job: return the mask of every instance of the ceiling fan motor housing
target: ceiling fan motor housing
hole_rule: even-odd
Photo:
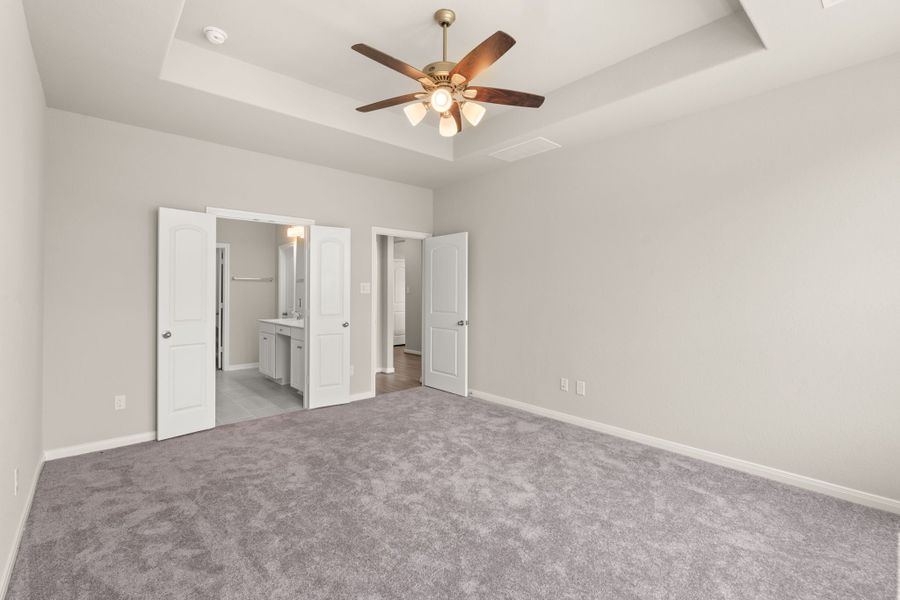
[[[423,72],[434,80],[436,82],[449,82],[449,73],[456,64],[455,62],[445,61],[439,61],[428,64],[423,68]]]

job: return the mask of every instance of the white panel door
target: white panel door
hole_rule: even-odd
[[[468,395],[467,366],[467,339],[468,317],[467,295],[468,273],[468,233],[462,233],[433,237],[425,239],[423,248],[425,327],[423,354],[424,362],[424,385],[464,396]]]
[[[158,322],[157,355],[157,439],[160,440],[215,427],[215,378],[216,228],[215,215],[160,207],[158,237]]]
[[[310,225],[308,245],[309,276],[306,350],[308,357],[308,408],[316,408],[349,402],[350,334],[350,229]]]
[[[405,344],[406,315],[405,310],[406,283],[405,278],[405,259],[394,259],[394,267],[393,306],[394,322],[393,345],[401,345]]]

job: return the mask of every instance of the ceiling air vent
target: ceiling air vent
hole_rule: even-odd
[[[560,148],[561,145],[542,137],[536,137],[536,138],[490,153],[490,156],[508,162],[512,162],[554,149]]]

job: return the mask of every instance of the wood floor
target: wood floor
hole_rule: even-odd
[[[376,395],[403,390],[420,386],[421,368],[421,356],[404,352],[405,346],[394,346],[394,366],[395,372],[391,374],[380,373],[376,375]]]

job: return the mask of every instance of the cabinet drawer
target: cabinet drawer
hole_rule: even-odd
[[[304,339],[304,328],[291,328],[291,335],[292,341],[298,341],[302,342]]]
[[[275,325],[271,323],[259,322],[259,333],[268,333],[275,334]]]
[[[282,335],[291,336],[291,328],[286,326],[280,325],[276,325],[275,328],[275,333],[278,334]]]

